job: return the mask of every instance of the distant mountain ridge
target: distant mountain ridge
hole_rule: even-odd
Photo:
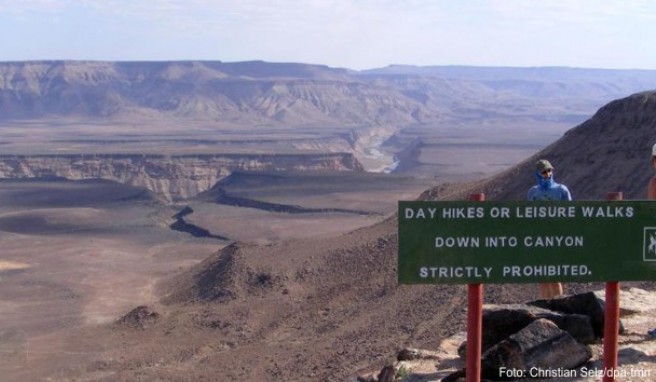
[[[411,122],[421,106],[415,101],[382,86],[358,80],[343,69],[332,69],[324,66],[299,64],[271,64],[260,62],[228,63],[214,62],[112,62],[44,61],[7,63],[0,64],[0,119],[36,119],[54,116],[90,118],[175,117],[186,119],[217,120],[245,125],[264,123],[283,123],[299,124],[310,122],[322,124],[331,123],[365,124],[382,116],[392,122]]]
[[[276,125],[379,125],[425,123],[451,119],[484,118],[488,113],[544,119],[582,121],[602,104],[637,92],[656,89],[656,71],[640,70],[612,70],[550,67],[540,68],[438,67],[397,66],[361,71],[298,63],[193,61],[132,62],[71,61],[0,62],[0,120],[35,120],[61,117],[86,119],[178,118],[189,121],[213,121],[219,123],[241,125],[267,124]]]

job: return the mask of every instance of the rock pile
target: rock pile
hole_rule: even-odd
[[[133,328],[144,329],[153,325],[157,321],[159,317],[159,313],[152,310],[147,306],[139,306],[134,309],[118,320],[118,325],[126,327]]]
[[[484,306],[481,370],[481,376],[484,381],[517,380],[532,376],[534,381],[591,381],[599,379],[599,372],[603,372],[602,345],[604,310],[603,292],[590,292],[551,300],[540,300],[522,304]],[[652,381],[656,376],[655,357],[650,354],[656,354],[656,341],[647,336],[656,306],[656,294],[635,288],[620,293],[620,312],[621,318],[617,376],[629,373],[631,378],[616,380]],[[441,382],[465,381],[465,358],[466,352],[465,333],[459,333],[442,342],[439,350],[404,349],[397,354],[397,360],[381,370],[357,377],[360,382]]]

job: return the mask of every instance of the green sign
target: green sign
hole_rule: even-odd
[[[398,214],[399,232],[398,279],[399,284],[476,283],[514,283],[560,281],[567,282],[656,280],[656,202],[642,201],[504,202],[444,202],[400,201]]]

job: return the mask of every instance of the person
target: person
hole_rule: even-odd
[[[647,199],[652,200],[656,199],[656,175],[653,175],[649,181],[647,187]],[[656,169],[656,143],[652,147],[651,160],[651,164],[655,171]],[[653,338],[656,338],[656,328],[648,331],[648,335]]]
[[[656,199],[656,175],[653,175],[648,184],[647,191],[647,199],[652,200]],[[656,171],[656,143],[652,148],[652,152],[651,161],[652,166]]]
[[[570,191],[565,185],[558,183],[554,180],[554,168],[548,160],[544,159],[539,159],[535,165],[535,175],[537,183],[528,190],[527,197],[527,201],[556,201],[560,200],[567,201],[571,201],[572,199]],[[539,289],[539,297],[543,299],[550,299],[563,294],[563,288],[561,282],[552,282],[548,283],[541,283],[538,285]]]

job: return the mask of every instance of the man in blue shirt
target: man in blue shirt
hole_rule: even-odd
[[[554,168],[548,160],[542,159],[536,163],[535,176],[537,180],[537,184],[529,189],[527,196],[527,200],[531,201],[562,200],[571,201],[572,199],[571,195],[568,189],[565,185],[555,182],[553,175]]]
[[[560,200],[569,201],[573,200],[567,186],[555,182],[553,174],[554,168],[548,160],[542,159],[536,162],[535,169],[535,176],[537,180],[537,184],[530,188],[527,194],[527,200],[532,201],[556,201]],[[558,282],[553,283],[539,283],[539,298],[550,299],[563,294],[562,284]]]
[[[647,191],[647,199],[650,200],[655,200],[656,198],[656,175],[654,175],[650,180],[648,184]],[[656,170],[656,144],[654,144],[652,148],[651,164],[654,169]]]
[[[656,174],[648,181],[647,192],[647,199],[652,200],[656,199]],[[656,143],[652,147],[651,163],[652,167],[656,170]],[[656,338],[656,328],[647,332],[652,338]]]

